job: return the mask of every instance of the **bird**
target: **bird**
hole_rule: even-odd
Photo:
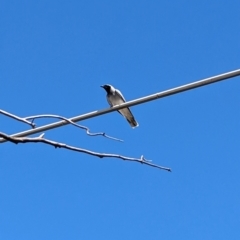
[[[112,107],[116,105],[119,105],[125,102],[127,102],[126,101],[122,94],[119,90],[114,88],[112,85],[106,84],[107,85],[103,85],[100,87],[104,88],[107,93],[106,98],[107,96],[107,100],[111,108]],[[124,116],[131,126],[133,128],[138,127],[139,125],[135,119],[132,113],[129,108],[124,108],[117,111]]]

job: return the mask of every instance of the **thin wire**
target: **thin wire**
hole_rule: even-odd
[[[68,119],[73,122],[77,122],[98,116],[112,112],[123,108],[132,106],[136,105],[155,100],[161,98],[176,94],[182,92],[186,91],[203,86],[214,83],[234,77],[239,76],[240,74],[240,69],[238,69],[233,71],[225,73],[208,78],[198,81],[177,87],[150,95],[130,101],[127,102],[120,105],[114,106],[114,107],[101,110],[97,110],[92,112],[81,115],[74,117]],[[69,122],[63,120],[36,128],[25,131],[11,135],[11,137],[23,137],[45,131],[62,126],[69,124]],[[6,140],[2,138],[0,138],[0,143],[6,142]]]

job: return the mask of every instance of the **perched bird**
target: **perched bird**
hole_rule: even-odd
[[[107,93],[107,100],[110,106],[112,107],[116,105],[119,105],[125,102],[127,102],[126,101],[123,96],[121,92],[113,87],[114,86],[108,85],[102,85],[104,86],[100,86],[105,89]],[[117,111],[124,116],[129,123],[133,128],[139,126],[139,125],[135,119],[129,108],[124,108]]]

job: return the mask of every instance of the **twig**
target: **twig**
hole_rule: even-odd
[[[68,145],[64,143],[57,142],[43,138],[43,134],[38,137],[30,138],[24,137],[20,138],[16,137],[12,137],[4,133],[0,133],[0,137],[1,137],[11,142],[16,144],[21,143],[29,143],[27,142],[36,143],[41,142],[55,147],[56,148],[63,148],[74,151],[88,154],[94,156],[102,158],[116,158],[124,160],[137,162],[143,164],[153,167],[171,172],[171,169],[167,167],[160,166],[147,161],[142,155],[141,158],[132,158],[116,154],[111,154],[101,153],[95,152],[80,148]]]
[[[0,114],[2,114],[9,117],[21,122],[25,123],[29,125],[33,128],[35,128],[36,125],[32,122],[28,121],[26,118],[22,118],[7,112],[0,109]]]
[[[33,120],[41,118],[52,118],[64,120],[69,123],[81,129],[87,130],[86,131],[87,135],[92,136],[103,136],[110,139],[117,141],[123,142],[123,140],[106,135],[104,132],[95,133],[91,133],[89,128],[85,126],[81,125],[75,123],[69,119],[62,116],[49,114],[45,114],[43,115],[39,115],[31,116],[24,118],[27,120]]]

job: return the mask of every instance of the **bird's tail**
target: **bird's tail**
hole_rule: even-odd
[[[135,119],[133,118],[135,117],[132,117],[128,119],[127,117],[127,120],[133,129],[134,128],[139,126],[139,125]]]

